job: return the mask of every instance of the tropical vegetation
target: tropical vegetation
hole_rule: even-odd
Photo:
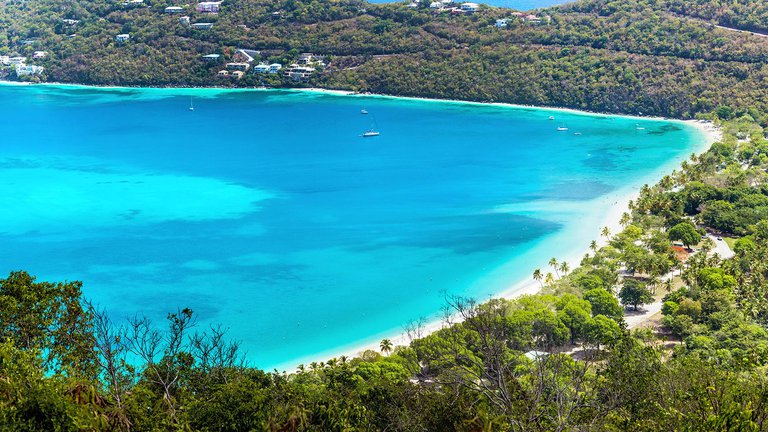
[[[299,366],[296,371],[263,371],[246,363],[247,356],[221,327],[201,328],[192,309],[171,310],[163,324],[139,316],[120,323],[83,298],[81,282],[43,282],[20,270],[0,280],[0,431],[660,431],[768,431],[768,149],[764,78],[768,39],[736,30],[763,31],[765,8],[758,1],[585,1],[542,12],[552,19],[539,25],[512,20],[506,29],[492,26],[496,19],[511,15],[507,9],[485,8],[473,15],[453,16],[403,4],[375,5],[352,0],[277,1],[231,0],[218,16],[190,16],[215,22],[211,31],[191,30],[163,10],[171,1],[146,1],[143,6],[94,0],[6,0],[0,9],[0,54],[27,55],[47,49],[43,76],[21,77],[6,69],[7,78],[104,84],[151,85],[314,86],[407,95],[567,106],[604,111],[707,118],[721,126],[723,138],[654,185],[643,187],[614,234],[606,227],[577,266],[552,258],[548,268],[532,271],[542,289],[540,294],[482,302],[448,296],[445,328],[425,336],[418,322],[408,327],[410,343],[396,347],[392,340],[382,340],[378,350]],[[306,82],[251,74],[238,81],[215,77],[220,64],[205,63],[200,56],[219,52],[226,61],[237,47],[259,49],[262,61],[292,62],[303,50],[326,55],[327,67]],[[638,316],[649,303],[661,307],[658,316]],[[116,44],[116,33],[131,33],[129,43]]]

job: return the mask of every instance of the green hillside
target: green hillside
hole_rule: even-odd
[[[638,113],[688,118],[728,104],[740,112],[766,109],[765,63],[768,58],[768,38],[715,27],[703,17],[733,26],[756,27],[761,8],[734,3],[727,7],[705,7],[716,2],[683,7],[687,2],[581,2],[540,12],[541,23],[527,22],[504,9],[483,7],[475,14],[455,14],[428,8],[424,3],[413,9],[405,3],[378,5],[357,1],[284,1],[228,0],[221,4],[220,14],[196,13],[194,3],[183,5],[183,14],[164,13],[173,2],[147,0],[137,6],[110,1],[6,1],[0,12],[0,54],[32,56],[35,51],[48,51],[48,57],[35,63],[46,67],[43,74],[22,79],[106,85],[149,86],[307,86],[401,95],[569,107],[617,113]],[[216,76],[239,48],[261,51],[252,64],[280,62],[285,69],[306,51],[324,57],[324,64],[309,79],[295,80],[276,74],[246,74],[240,79]],[[211,22],[212,29],[196,30],[180,22],[180,16],[189,16],[191,23]],[[511,18],[506,29],[493,26],[500,18]],[[746,8],[754,12],[740,21],[733,17]],[[120,44],[114,37],[128,33],[131,40]],[[218,61],[205,62],[203,55],[220,54]],[[71,25],[61,20],[78,20]]]

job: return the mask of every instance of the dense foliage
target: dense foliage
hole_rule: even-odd
[[[183,5],[192,22],[213,22],[212,30],[195,30],[179,22],[179,14],[165,14],[164,8],[174,3],[166,0],[148,0],[142,5],[102,0],[6,0],[0,10],[0,54],[31,56],[35,50],[46,50],[49,57],[35,62],[47,67],[42,76],[27,76],[22,79],[96,84],[173,86],[310,86],[401,95],[572,107],[599,111],[689,117],[721,108],[732,116],[746,112],[755,117],[767,110],[768,91],[765,86],[768,38],[716,27],[702,17],[733,26],[755,27],[762,21],[765,7],[755,0],[728,3],[636,0],[616,1],[588,0],[546,11],[551,18],[536,24],[512,18],[506,28],[494,28],[495,19],[511,16],[509,10],[485,7],[475,14],[454,16],[446,12],[437,13],[423,2],[415,9],[403,4],[369,4],[359,0],[231,0],[224,3],[218,16],[196,13],[191,5]],[[262,51],[257,61],[292,63],[301,51],[325,55],[327,65],[306,82],[270,74],[246,74],[241,80],[216,76],[239,47]],[[221,54],[220,61],[206,62],[201,56],[213,53]],[[132,39],[122,44],[114,39],[119,33],[129,33]],[[62,20],[78,20],[72,25]]]

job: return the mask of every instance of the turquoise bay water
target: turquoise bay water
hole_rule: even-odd
[[[550,258],[586,248],[616,197],[670,169],[703,142],[699,132],[681,123],[500,106],[283,91],[237,91],[190,89],[101,89],[60,86],[0,86],[0,197],[4,211],[0,213],[0,272],[23,268],[45,280],[83,280],[87,296],[107,308],[118,319],[140,313],[161,321],[167,312],[187,306],[199,313],[201,324],[222,323],[247,349],[251,361],[262,368],[289,367],[399,332],[407,321],[439,314],[446,293],[484,298],[504,290]],[[358,135],[376,123],[382,136],[365,139]],[[568,125],[569,132],[556,132],[557,125]],[[187,110],[192,96],[196,110]]]

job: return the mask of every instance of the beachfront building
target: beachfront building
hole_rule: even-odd
[[[237,79],[241,79],[243,77],[244,73],[243,71],[237,70],[239,71],[234,71],[231,76]]]
[[[284,73],[285,76],[291,78],[295,80],[303,80],[308,78],[316,71],[313,67],[298,65],[300,64],[291,64]]]
[[[34,75],[41,74],[44,70],[44,68],[40,66],[20,64],[15,67],[17,76],[21,76]]]
[[[220,6],[221,2],[199,2],[196,7],[197,12],[215,14],[220,12]]]
[[[476,3],[462,3],[459,9],[465,13],[476,13],[480,6]]]
[[[497,19],[495,23],[495,27],[498,28],[503,28],[507,27],[508,23],[508,19],[504,18],[506,19]]]
[[[254,74],[255,73],[268,73],[269,71],[269,65],[262,63],[253,67]]]
[[[228,77],[229,75],[229,71],[225,70],[220,70],[217,74],[218,77]]]
[[[118,34],[115,39],[117,42],[122,43],[126,42],[130,39],[130,35],[128,34]]]
[[[213,23],[206,23],[208,22],[202,23],[195,23],[191,24],[191,28],[199,30],[207,30],[212,28],[213,27]]]
[[[229,62],[231,63],[226,63],[225,67],[229,70],[246,71],[250,68],[250,64],[246,62]]]
[[[168,14],[179,14],[184,12],[184,8],[177,6],[169,6],[164,9],[164,12]]]
[[[282,65],[278,63],[272,63],[274,64],[270,64],[269,67],[268,73],[273,74],[277,74],[282,69]]]

